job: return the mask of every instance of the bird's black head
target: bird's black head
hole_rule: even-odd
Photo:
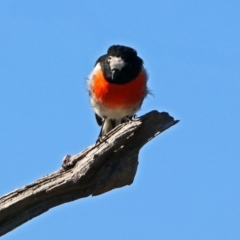
[[[135,79],[141,71],[143,63],[142,59],[137,56],[137,52],[132,48],[124,46],[118,45],[114,45],[108,48],[107,54],[104,55],[99,58],[96,63],[100,63],[104,76],[108,82],[115,84],[122,84],[127,83]]]

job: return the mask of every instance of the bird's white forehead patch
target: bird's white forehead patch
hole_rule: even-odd
[[[121,70],[126,64],[122,58],[120,57],[118,57],[110,56],[107,61],[108,61],[111,71],[112,69],[116,69]]]

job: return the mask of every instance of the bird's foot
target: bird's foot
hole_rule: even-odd
[[[135,114],[131,116],[126,116],[126,117],[122,119],[121,123],[128,123],[132,121],[136,120],[136,116],[138,115]]]

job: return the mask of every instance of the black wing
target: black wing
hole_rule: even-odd
[[[95,113],[95,117],[97,122],[99,126],[102,126],[103,120],[100,116]]]

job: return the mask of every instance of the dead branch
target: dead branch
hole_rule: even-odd
[[[24,187],[16,190],[0,198],[0,236],[5,234],[24,223],[58,205],[81,198],[102,194],[110,190],[132,184],[138,165],[138,155],[141,147],[153,138],[178,122],[166,113],[160,113],[155,110],[137,119],[120,125],[108,133],[101,143],[98,143],[73,156],[68,155],[64,157],[63,164],[61,169],[40,179],[35,182]]]

